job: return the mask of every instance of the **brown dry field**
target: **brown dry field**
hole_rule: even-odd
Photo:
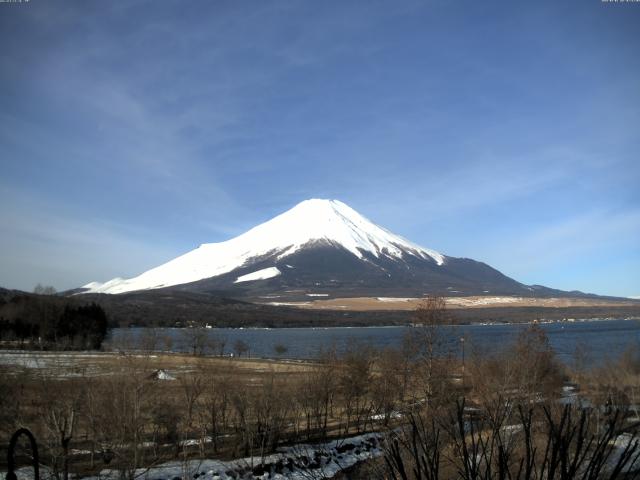
[[[149,353],[130,353],[126,355],[110,352],[51,352],[4,350],[0,353],[0,369],[9,374],[19,375],[37,371],[42,374],[49,374],[54,377],[101,376],[113,374],[125,369],[132,359],[144,364],[148,371],[164,370],[175,378],[183,374],[205,370],[223,372],[232,372],[241,379],[252,382],[264,374],[291,375],[302,374],[316,368],[313,363],[304,361],[243,358],[197,356],[157,352]]]
[[[631,300],[615,300],[584,298],[539,298],[492,296],[471,296],[467,297],[449,297],[445,298],[448,308],[484,308],[507,307],[609,307],[638,306],[639,302]],[[366,311],[406,311],[415,310],[422,298],[366,297],[355,297],[353,298],[319,299],[301,302],[273,303],[269,304],[284,305],[307,309],[329,310]]]

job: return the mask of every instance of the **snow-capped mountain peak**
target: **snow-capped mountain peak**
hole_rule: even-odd
[[[337,200],[311,199],[302,202],[291,209],[233,239],[224,242],[203,244],[198,248],[131,279],[115,279],[103,284],[93,282],[85,286],[86,292],[101,293],[121,293],[129,291],[159,288],[188,283],[225,274],[241,267],[245,267],[268,256],[275,256],[278,261],[318,242],[341,247],[362,260],[367,253],[376,257],[383,256],[400,259],[408,255],[432,261],[439,266],[445,262],[445,257],[437,252],[419,246],[376,225],[345,204]]]
[[[437,252],[420,247],[376,225],[342,202],[335,200],[311,199],[302,202],[286,212],[232,240],[230,242],[240,241],[250,243],[257,239],[264,244],[269,244],[284,251],[279,254],[280,259],[287,256],[310,242],[324,240],[338,244],[360,258],[363,256],[362,251],[367,251],[377,257],[386,250],[388,255],[399,257],[405,252],[424,257],[429,256],[439,264],[443,263],[444,257]]]

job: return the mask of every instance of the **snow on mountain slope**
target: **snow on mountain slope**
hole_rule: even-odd
[[[437,252],[423,248],[376,225],[339,200],[310,199],[302,202],[286,212],[228,241],[217,243],[203,244],[198,248],[131,279],[114,279],[102,284],[93,282],[85,286],[87,293],[120,293],[138,290],[160,288],[192,282],[221,275],[250,264],[254,260],[274,255],[282,259],[315,242],[329,242],[340,246],[362,260],[364,251],[376,257],[385,256],[393,258],[401,258],[408,255],[424,259],[430,259],[438,265],[443,265],[445,257]]]
[[[240,283],[250,281],[267,279],[272,278],[281,274],[280,270],[276,267],[270,267],[263,269],[241,276],[236,279],[234,283]]]

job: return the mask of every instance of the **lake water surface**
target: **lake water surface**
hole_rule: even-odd
[[[233,353],[236,341],[241,340],[249,346],[251,356],[273,358],[278,356],[273,348],[277,345],[283,345],[288,350],[280,356],[288,358],[309,359],[317,357],[321,351],[334,347],[342,352],[355,343],[368,344],[378,348],[399,346],[405,336],[415,333],[416,329],[409,327],[357,327],[345,328],[336,327],[332,328],[299,328],[243,329],[219,328],[203,329],[203,334],[211,341],[222,338],[226,341],[225,354]],[[587,348],[589,362],[598,363],[617,356],[631,344],[640,343],[640,320],[614,320],[583,321],[541,324],[549,339],[551,345],[564,362],[571,363],[578,344]],[[446,335],[450,349],[461,356],[462,350],[461,338],[465,338],[465,348],[467,356],[472,350],[489,351],[505,348],[528,325],[514,324],[497,324],[493,325],[465,325],[453,327],[442,327],[442,331]],[[141,328],[113,329],[110,341],[115,345],[125,345],[129,348],[141,348],[145,340],[153,334],[157,337],[156,349],[166,349],[176,352],[186,352],[190,350],[188,329],[162,328],[153,329]]]

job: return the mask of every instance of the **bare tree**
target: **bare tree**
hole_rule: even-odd
[[[152,375],[154,369],[150,362],[151,358],[125,354],[119,357],[121,364],[120,371],[116,372],[103,380],[104,394],[100,398],[100,410],[102,415],[99,424],[101,438],[103,450],[113,456],[124,478],[133,478],[136,469],[145,465],[145,449],[143,445],[148,427],[151,423],[150,413],[152,409],[152,405],[160,399],[156,392],[159,380]]]
[[[182,335],[186,345],[189,349],[193,355],[203,355],[206,349],[208,342],[208,334],[206,329],[197,327],[190,327],[183,329]]]
[[[515,386],[518,390],[518,394],[531,400],[541,395],[545,396],[556,395],[564,380],[562,368],[558,361],[554,351],[550,345],[548,337],[542,328],[536,325],[532,325],[521,332],[510,352],[515,372]]]
[[[156,328],[146,328],[140,337],[139,342],[139,348],[144,351],[151,352],[155,351],[158,347],[160,340]]]
[[[497,425],[502,415],[512,415],[518,402],[537,403],[543,401],[550,401],[558,397],[564,380],[564,372],[556,357],[555,353],[550,346],[544,330],[536,326],[531,326],[522,330],[515,342],[501,350],[489,352],[472,349],[472,360],[469,364],[468,386],[471,388],[470,393]]]
[[[254,435],[256,446],[259,450],[261,460],[263,463],[266,453],[275,449],[284,433],[286,426],[286,422],[291,406],[291,402],[281,401],[282,398],[288,398],[293,394],[288,392],[292,389],[286,382],[277,382],[274,373],[272,371],[264,380],[259,393],[253,396],[251,404],[252,415],[254,419]]]
[[[63,480],[69,479],[70,443],[76,433],[81,412],[81,407],[85,404],[81,385],[76,382],[71,386],[70,385],[43,375],[41,386],[48,397],[48,401],[44,402],[44,424],[50,444],[53,448],[49,449],[52,453],[54,472],[61,470]],[[58,464],[58,457],[62,463]]]
[[[225,348],[227,344],[227,337],[223,335],[213,334],[209,336],[209,341],[212,351],[219,356],[224,356],[225,352]]]
[[[14,375],[11,369],[4,368],[0,368],[0,433],[3,438],[10,438],[14,431],[19,427],[23,420],[24,402],[20,400],[28,388],[27,383],[31,381],[29,374]]]
[[[209,369],[202,371],[204,386],[202,397],[203,407],[199,412],[199,421],[202,437],[210,435],[214,455],[217,454],[223,438],[223,433],[227,430],[229,421],[231,401],[230,397],[231,387],[234,381],[234,371],[232,365],[225,368],[224,373]]]
[[[431,405],[437,397],[444,393],[450,381],[452,359],[443,360],[447,355],[451,357],[451,351],[447,350],[446,336],[442,328],[451,321],[446,309],[446,303],[444,297],[434,296],[428,296],[420,302],[413,314],[413,322],[416,327],[412,333],[414,345],[413,349],[417,356],[418,370],[421,374],[421,382],[427,404]]]
[[[40,295],[54,295],[58,292],[57,291],[53,286],[45,286],[39,283],[34,287],[33,293]]]
[[[231,404],[233,411],[232,423],[235,432],[236,442],[234,450],[234,456],[241,452],[243,456],[248,456],[251,454],[254,441],[254,432],[252,428],[251,417],[251,395],[247,388],[241,385],[233,384],[230,392]]]
[[[573,364],[572,366],[577,379],[580,382],[587,373],[589,369],[589,365],[591,362],[591,350],[589,346],[584,342],[579,342],[576,346],[573,353]]]
[[[382,419],[386,426],[393,416],[396,415],[403,399],[403,359],[401,353],[394,349],[388,348],[378,353],[372,378],[371,389],[372,397],[377,419]]]
[[[338,373],[340,391],[343,402],[345,421],[344,433],[349,434],[351,427],[355,426],[357,432],[360,432],[361,426],[366,426],[366,421],[370,416],[373,406],[368,400],[368,394],[370,390],[373,361],[372,351],[369,347],[355,344],[350,346],[343,356]]]
[[[245,341],[238,339],[234,344],[234,349],[238,356],[241,356],[249,351],[249,346]]]
[[[304,417],[307,440],[311,439],[314,431],[318,433],[320,439],[326,439],[329,420],[334,403],[338,385],[336,374],[338,363],[335,350],[320,353],[318,361],[318,366],[307,371],[298,385],[298,392],[296,396],[300,410]]]
[[[277,356],[281,356],[285,354],[288,350],[288,347],[283,344],[275,344],[274,347],[274,352],[275,352]]]
[[[185,420],[187,427],[191,429],[194,415],[194,409],[198,400],[203,392],[203,382],[201,377],[196,374],[185,374],[180,377],[179,380],[182,390],[185,409],[186,413]]]

